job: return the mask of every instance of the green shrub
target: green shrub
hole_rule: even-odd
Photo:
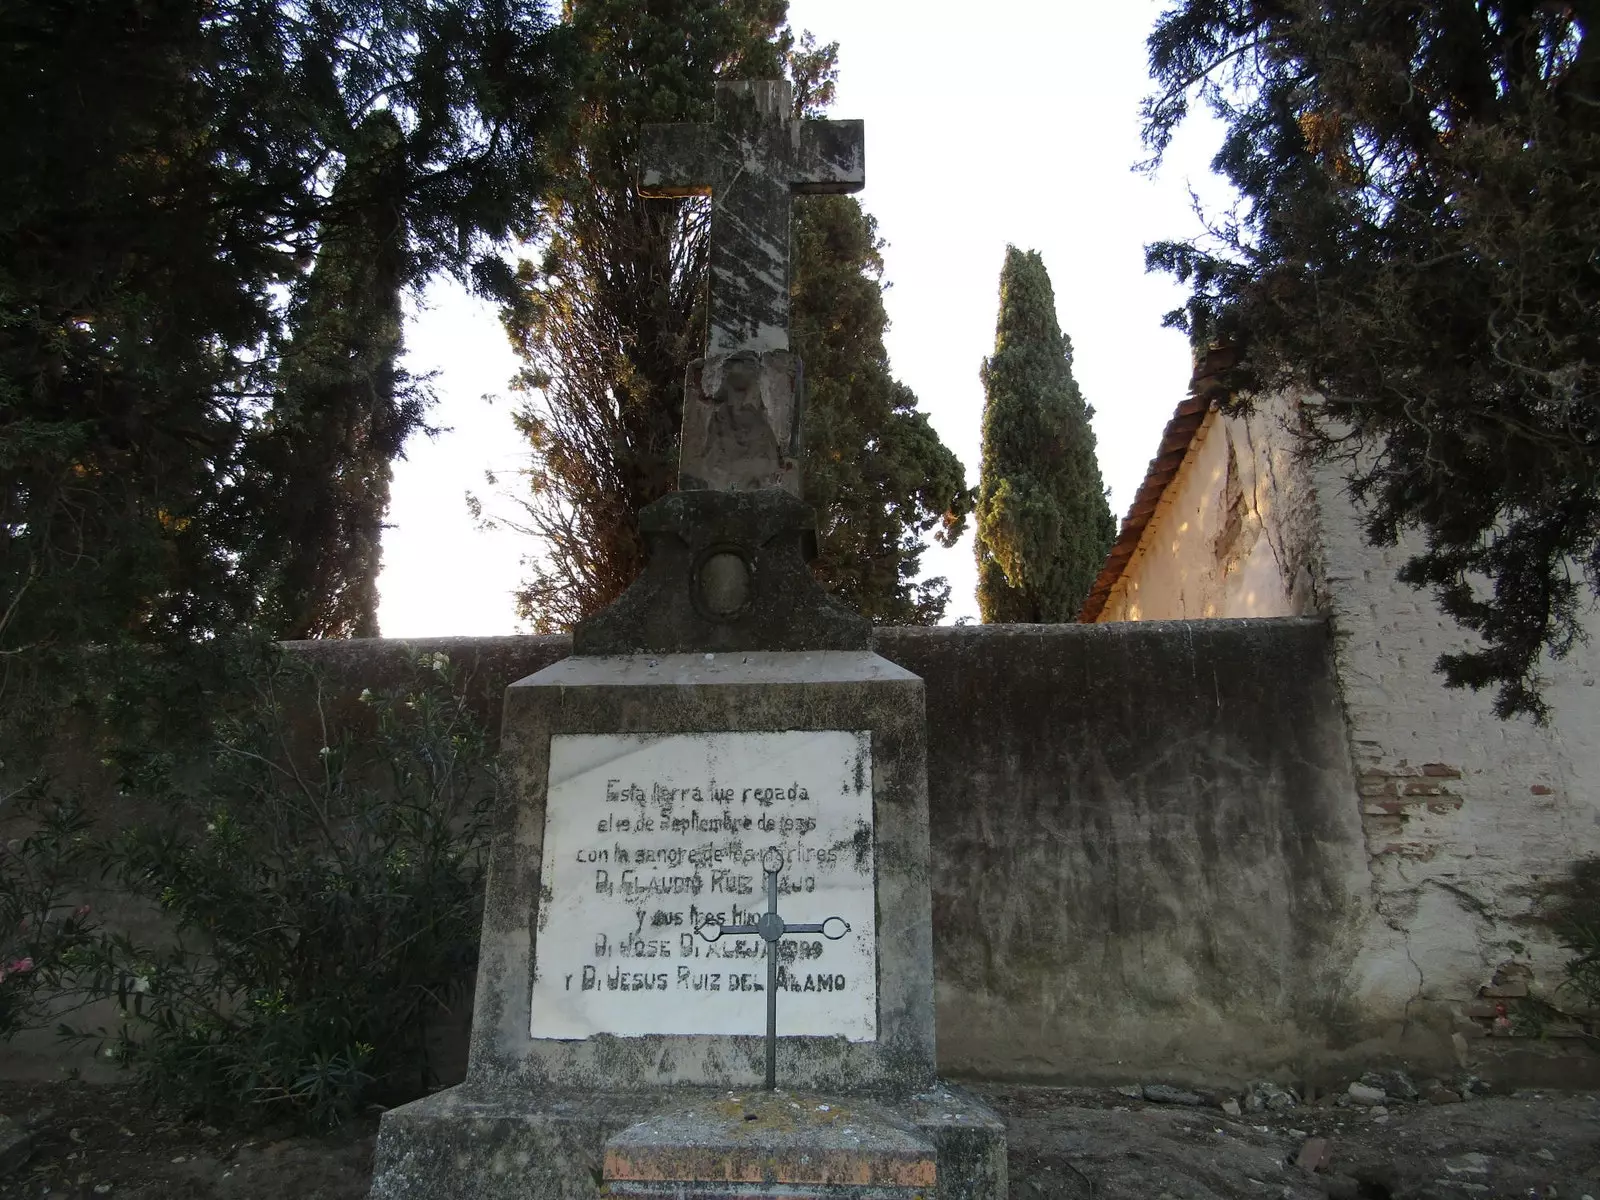
[[[102,1035],[107,1052],[133,1070],[159,1103],[221,1119],[256,1121],[289,1117],[316,1128],[334,1125],[369,1099],[419,1094],[433,1081],[428,1049],[428,1024],[455,1001],[476,958],[493,779],[485,731],[465,704],[464,684],[443,654],[420,659],[407,687],[362,696],[363,707],[341,719],[316,672],[290,656],[272,652],[250,671],[244,700],[215,718],[210,766],[187,786],[166,775],[156,790],[170,819],[120,835],[106,847],[108,870],[129,893],[152,900],[176,922],[176,940],[159,948],[107,936],[82,982],[96,996],[115,996],[124,1014],[120,1028]]]
[[[1574,995],[1588,1013],[1600,1012],[1600,859],[1590,858],[1573,863],[1567,878],[1554,888],[1556,902],[1552,905],[1555,933],[1561,945],[1573,955],[1566,962],[1562,990]]]
[[[98,936],[98,924],[89,906],[70,898],[82,883],[91,851],[85,815],[76,799],[54,797],[38,777],[9,792],[0,794],[0,821],[31,829],[26,835],[0,841],[0,1039],[8,1040],[23,1029],[39,1027],[56,1015],[74,971]]]

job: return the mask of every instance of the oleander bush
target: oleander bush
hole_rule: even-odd
[[[80,890],[92,849],[85,815],[78,798],[54,796],[43,777],[34,777],[11,789],[0,788],[0,818],[15,836],[0,837],[0,1040],[8,1040],[23,1030],[48,1024],[71,993],[70,981],[100,932],[97,918],[88,904],[82,903]]]
[[[122,833],[102,845],[103,869],[127,893],[150,900],[172,920],[175,936],[165,945],[142,945],[123,935],[99,937],[76,982],[89,996],[115,998],[122,1018],[115,1028],[63,1033],[102,1039],[105,1053],[130,1069],[158,1103],[214,1119],[252,1122],[285,1119],[318,1129],[333,1126],[368,1102],[421,1094],[433,1080],[428,1027],[458,999],[476,958],[494,767],[484,729],[464,700],[468,682],[442,653],[418,659],[405,686],[362,693],[360,705],[335,706],[316,670],[274,648],[259,655],[234,696],[212,719],[207,770],[145,777],[166,818]]]

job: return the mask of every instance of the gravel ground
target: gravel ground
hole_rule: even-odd
[[[1257,1097],[1285,1107],[1232,1115],[1215,1106],[1219,1098],[1151,1088],[1167,1102],[1151,1102],[1137,1087],[1123,1090],[970,1085],[1008,1119],[1013,1200],[1056,1197],[1092,1200],[1209,1200],[1213,1198],[1469,1200],[1485,1197],[1550,1200],[1600,1200],[1600,1095],[1538,1092],[1472,1097],[1463,1102],[1289,1105],[1281,1093]],[[72,1083],[0,1084],[0,1108],[27,1137],[28,1150],[7,1152],[4,1125],[0,1131],[0,1196],[52,1200],[278,1200],[360,1200],[366,1195],[377,1120],[364,1117],[328,1139],[298,1136],[283,1128],[242,1134],[153,1114],[132,1089]]]

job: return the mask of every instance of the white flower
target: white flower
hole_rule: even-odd
[[[359,699],[361,703],[372,703],[373,695],[370,688],[364,688],[360,694]]]
[[[327,746],[323,746],[319,752],[319,757],[325,759],[329,757],[332,752],[331,748]]]
[[[432,667],[436,672],[443,673],[448,669],[449,663],[448,655],[442,652],[435,652],[432,657]]]

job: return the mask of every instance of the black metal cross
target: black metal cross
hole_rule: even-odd
[[[771,847],[763,854],[762,865],[765,873],[768,908],[754,924],[734,925],[720,924],[710,917],[697,930],[707,942],[714,942],[724,935],[758,935],[766,941],[767,972],[766,1089],[776,1091],[776,1007],[778,984],[779,940],[789,934],[819,934],[831,940],[838,940],[850,932],[850,924],[841,917],[831,917],[820,923],[786,924],[777,911],[778,876],[784,865],[783,853],[776,847]]]

